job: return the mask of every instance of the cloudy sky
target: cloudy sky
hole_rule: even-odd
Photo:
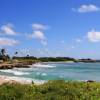
[[[14,51],[18,51],[20,56],[29,54],[36,56],[68,56],[78,58],[93,58],[100,59],[100,0],[48,0],[0,0],[0,48],[4,48],[12,55],[14,55]]]

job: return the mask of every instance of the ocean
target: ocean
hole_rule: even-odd
[[[44,63],[42,64],[37,64],[30,66],[32,68],[16,68],[12,69],[0,70],[0,75],[3,75],[8,76],[12,78],[23,79],[36,81],[34,82],[44,82],[50,80],[71,80],[84,81],[89,80],[100,81],[100,63]]]

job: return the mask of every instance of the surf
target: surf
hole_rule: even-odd
[[[9,70],[0,70],[0,72],[9,73],[20,76],[23,75],[29,75],[30,73],[19,71],[15,70],[11,70],[7,69]]]
[[[34,64],[30,67],[34,67],[45,68],[52,68],[57,67],[52,65],[46,64],[42,64],[38,63],[40,64],[36,63],[38,64]]]

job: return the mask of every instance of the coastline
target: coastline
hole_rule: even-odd
[[[41,62],[44,64],[49,64],[47,63],[53,64],[54,63],[58,64],[63,63],[76,63],[73,61],[64,61],[54,62],[48,61],[50,62]]]
[[[19,75],[20,76],[23,74],[19,72],[16,73],[16,71],[13,72],[13,73],[15,76],[10,76],[8,75],[7,77],[6,75],[3,75],[2,74],[0,75],[0,84],[3,84],[3,83],[21,83],[21,84],[32,84],[33,83],[37,85],[39,85],[39,84],[43,84],[44,82],[47,82],[47,81],[43,81],[43,80],[31,79],[31,78],[18,77],[16,75]],[[49,63],[52,64],[52,63],[55,63],[55,62],[42,62],[40,64],[45,64],[46,66],[41,66],[41,65],[38,65],[38,66],[32,66],[30,67],[29,64],[28,67],[14,67],[14,68],[17,68],[20,69],[20,68],[31,68],[31,67],[39,67],[39,68],[42,68],[42,67],[46,68],[47,67],[47,68],[52,68],[52,66],[48,66],[46,65],[47,64]],[[95,80],[91,80],[91,78],[89,78],[87,80],[79,80],[84,82],[90,81],[91,82],[91,81],[95,81]],[[74,62],[64,62],[64,63],[74,63]],[[63,63],[63,62],[56,62],[57,63],[59,64],[59,63]],[[35,63],[35,64],[38,64],[38,63]],[[5,69],[4,70],[6,72]],[[24,73],[27,74],[27,73]],[[44,78],[44,75],[43,75]],[[75,80],[78,81],[78,80]],[[1,69],[3,71],[2,69]],[[16,75],[15,74],[16,73]],[[41,79],[43,79],[41,78]],[[40,66],[41,66],[41,67]],[[54,66],[53,66],[54,67]],[[10,69],[9,70],[10,70]],[[12,70],[12,69],[11,69]],[[17,70],[18,71],[18,70]],[[12,73],[12,72],[11,72]],[[44,73],[43,73],[44,74]],[[42,75],[42,74],[41,74]]]
[[[20,68],[29,68],[28,64],[29,65],[30,64],[18,63],[10,63],[12,64],[8,63],[3,63],[1,64],[0,65],[0,69],[7,69]]]
[[[9,84],[13,83],[16,84],[14,83],[25,84],[30,84],[41,85],[47,82],[49,81],[36,80],[34,80],[27,78],[28,79],[20,77],[19,79],[19,77],[9,76],[4,75],[0,75],[0,85],[7,83],[11,83]],[[100,81],[88,80],[77,80],[77,82],[88,82],[89,83],[94,82],[98,82]],[[73,83],[75,81],[76,82],[74,79]]]
[[[19,77],[21,78],[17,77],[11,76],[1,75],[0,75],[0,85],[4,84],[5,83],[13,83],[26,84],[30,84],[35,83],[33,84],[39,85],[45,83],[44,81],[40,80],[34,80],[27,78],[28,79],[24,78]]]

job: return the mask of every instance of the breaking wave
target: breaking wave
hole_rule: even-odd
[[[45,64],[34,64],[30,67],[35,67],[39,68],[37,67],[42,68],[53,68],[57,66]]]
[[[33,82],[36,84],[42,84],[48,81],[43,80],[39,80],[31,78],[25,78],[21,77],[11,76],[0,75],[0,77],[3,77],[1,78],[7,81],[13,81],[11,80],[25,84],[28,84],[29,82],[29,84]]]
[[[23,75],[29,75],[30,73],[18,71],[16,70],[11,70],[7,69],[9,70],[0,70],[2,72],[9,73],[20,76]]]

